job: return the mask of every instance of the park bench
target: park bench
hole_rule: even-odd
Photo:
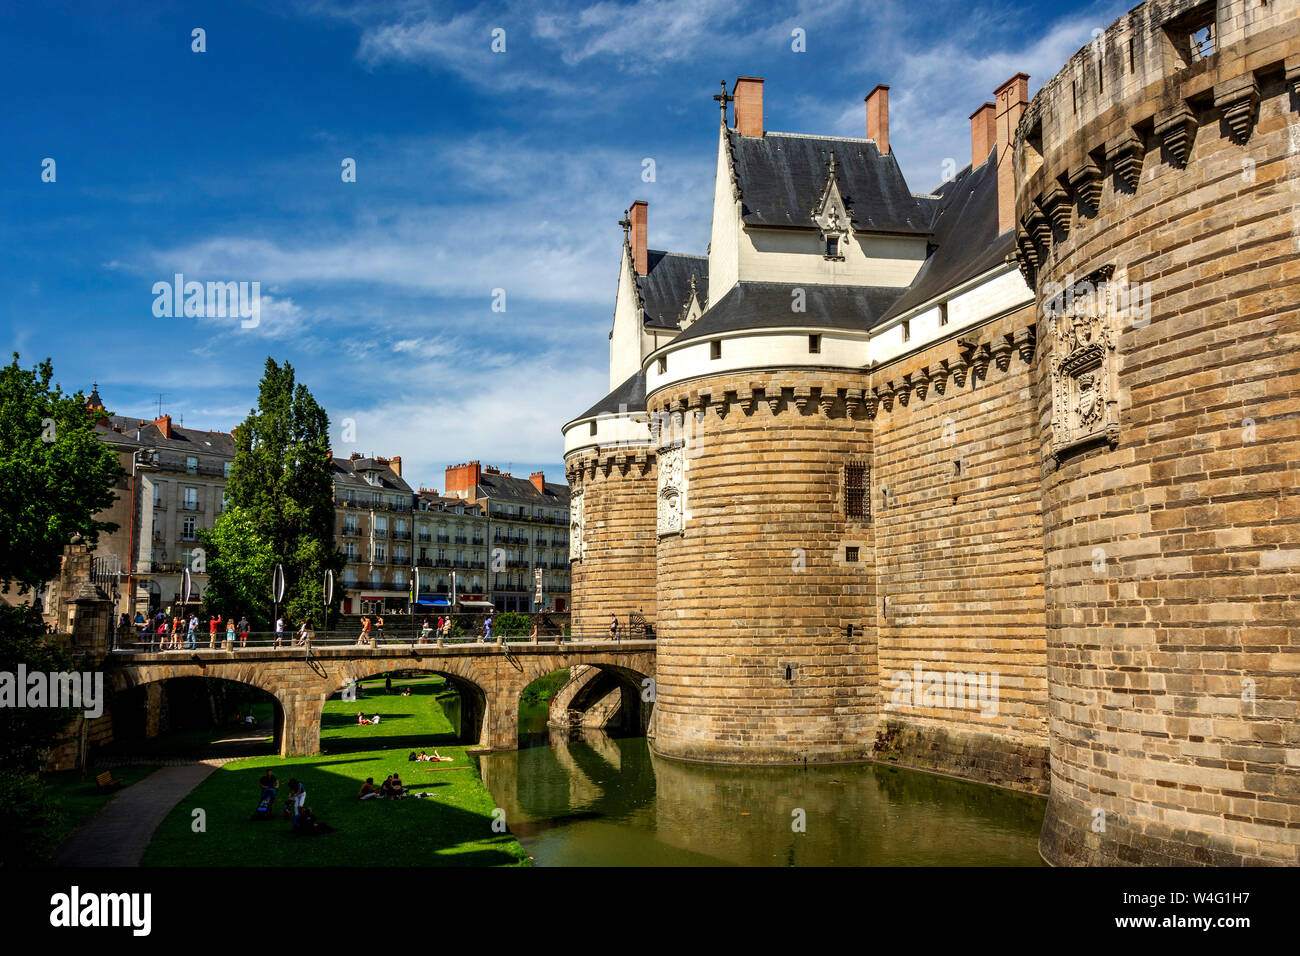
[[[106,771],[96,776],[96,782],[97,786],[100,791],[110,791],[115,790],[124,785],[124,781],[114,778],[111,771]]]

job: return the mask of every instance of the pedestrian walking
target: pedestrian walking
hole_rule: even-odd
[[[191,614],[187,627],[185,648],[189,650],[196,650],[196,635],[199,622],[196,614]]]
[[[618,619],[616,614],[612,614],[609,629],[611,639],[616,639],[619,625]]]

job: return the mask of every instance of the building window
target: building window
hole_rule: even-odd
[[[198,458],[191,456],[186,456],[186,472],[189,474],[198,474]]]
[[[196,522],[196,518],[187,516],[183,520],[183,540],[190,541],[195,540]]]
[[[184,491],[184,506],[185,510],[198,510],[197,492],[197,488],[187,487]]]
[[[590,423],[589,432],[590,436],[595,436],[597,433],[597,423],[594,421]]]
[[[938,307],[939,321],[940,327],[947,326],[949,317],[948,314],[948,302],[941,302]]]
[[[710,355],[711,359],[716,360],[721,358],[721,348],[722,344],[720,340],[715,340],[710,343]]]
[[[819,354],[821,350],[821,338],[820,334],[810,334],[808,338],[808,350],[810,354]]]
[[[910,328],[910,320],[903,320],[901,324],[903,342],[906,343],[910,342],[911,337]]]
[[[666,356],[658,358],[657,368],[660,375],[666,374],[667,368],[667,363]]]
[[[868,498],[867,491],[867,465],[861,461],[851,461],[844,466],[844,515],[852,519],[863,519],[867,517]]]
[[[228,479],[231,473],[233,462],[225,462],[223,465],[223,476]]]
[[[860,560],[859,547],[855,546],[847,546],[845,552],[845,557],[846,563],[859,563]]]
[[[834,236],[826,238],[826,249],[825,256],[828,258],[838,258],[840,254],[839,251],[839,237]]]

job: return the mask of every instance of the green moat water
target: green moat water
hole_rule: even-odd
[[[540,866],[671,865],[758,866],[825,865],[910,866],[1040,866],[1037,843],[1045,806],[1044,799],[894,767],[866,764],[808,767],[738,767],[688,763],[653,757],[644,738],[617,739],[589,731],[572,740],[570,732],[545,730],[545,704],[525,704],[521,711],[521,750],[480,757],[481,774],[516,837]],[[804,811],[805,832],[794,832],[795,810]]]

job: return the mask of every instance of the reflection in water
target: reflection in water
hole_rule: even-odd
[[[644,738],[615,739],[594,731],[544,730],[545,707],[541,704],[541,728],[534,713],[521,713],[521,743],[534,744],[516,752],[490,754],[479,758],[483,778],[517,837],[539,865],[1031,865],[1041,865],[1036,846],[1045,805],[1044,799],[903,769],[872,764],[801,767],[738,767],[687,763],[653,757]],[[805,821],[804,833],[792,828],[800,815]]]

